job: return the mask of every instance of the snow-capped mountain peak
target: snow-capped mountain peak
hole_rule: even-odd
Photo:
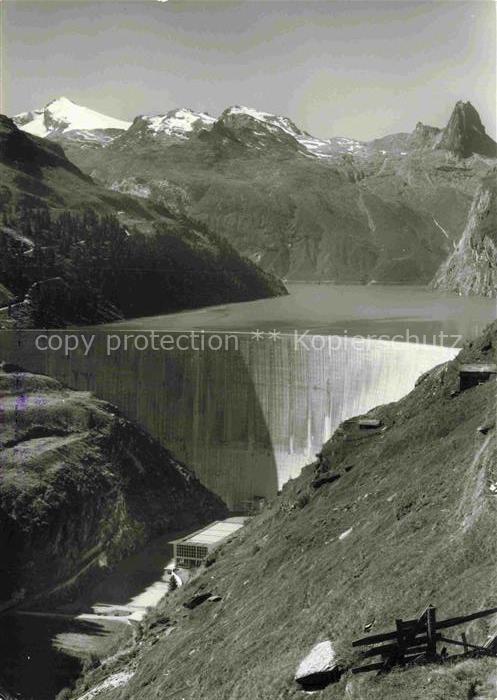
[[[276,116],[267,112],[259,111],[253,108],[240,105],[235,105],[230,107],[225,110],[225,114],[228,115],[242,114],[243,115],[249,116],[260,121],[266,121]]]
[[[224,111],[223,116],[227,117],[239,115],[250,117],[258,122],[262,122],[268,125],[276,127],[296,138],[304,134],[289,118],[266,112],[260,111],[250,107],[236,105],[230,107]]]
[[[362,142],[350,139],[338,137],[325,140],[317,138],[302,130],[290,119],[286,117],[266,112],[260,111],[250,107],[236,105],[224,110],[223,117],[233,117],[240,116],[249,117],[259,122],[263,122],[269,130],[274,131],[280,130],[293,137],[305,150],[307,154],[320,158],[329,158],[341,153],[353,153],[357,151],[362,150],[363,146]]]
[[[231,124],[231,128],[241,126],[252,132],[251,146],[263,151],[275,139],[282,144],[292,145],[304,155],[321,158],[331,158],[342,153],[355,153],[365,148],[363,143],[349,139],[335,138],[325,140],[316,138],[299,128],[290,118],[241,105],[229,106],[218,119],[204,112],[184,107],[171,110],[165,113],[138,116],[132,123],[114,118],[80,105],[63,96],[48,103],[45,107],[16,115],[13,119],[17,126],[28,133],[41,137],[52,138],[81,143],[86,147],[106,146],[127,131],[125,141],[119,138],[120,147],[124,148],[130,139],[164,137],[185,141],[202,130],[211,130],[216,122]]]
[[[185,139],[194,131],[204,128],[209,128],[215,123],[216,119],[207,113],[201,112],[197,112],[188,108],[180,108],[169,111],[165,114],[153,115],[145,115],[140,119],[146,124],[147,130],[155,134],[161,134]]]
[[[28,133],[42,137],[62,134],[73,131],[87,131],[112,129],[123,131],[129,128],[130,122],[113,118],[77,104],[65,97],[60,97],[48,103],[44,108],[19,114],[12,118],[18,127]]]

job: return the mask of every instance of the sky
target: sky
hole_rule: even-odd
[[[138,114],[163,113],[182,105],[217,116],[229,105],[240,104],[291,117],[300,127],[319,137],[344,136],[367,140],[389,133],[412,130],[418,121],[444,127],[457,100],[470,100],[478,110],[489,134],[496,135],[496,6],[493,0],[387,0],[167,0],[100,0],[96,3],[83,0],[2,0],[2,40],[1,111],[10,115],[40,107],[62,94],[75,102],[118,118],[131,120]]]

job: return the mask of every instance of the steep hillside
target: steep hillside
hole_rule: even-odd
[[[0,608],[16,602],[26,606],[39,604],[48,598],[63,597],[90,578],[98,577],[153,536],[165,532],[172,532],[204,523],[225,515],[226,509],[221,500],[205,489],[191,472],[137,426],[121,417],[113,406],[97,400],[87,393],[70,391],[49,377],[22,372],[5,364],[0,370],[1,420],[0,528],[2,533],[2,547],[0,585]]]
[[[465,229],[457,247],[438,271],[432,283],[433,287],[465,295],[475,294],[494,298],[497,294],[497,183],[494,174],[485,179],[476,194],[470,211]]]
[[[494,162],[494,143],[486,134],[472,105],[457,104],[445,130],[419,123],[411,133],[389,135],[368,143],[340,138],[320,140],[302,131],[288,118],[237,106],[226,109],[217,120],[188,110],[178,110],[153,117],[137,117],[131,127],[106,146],[89,150],[59,137],[70,158],[84,170],[115,191],[128,192],[165,205],[205,222],[264,268],[288,279],[324,279],[337,281],[428,282],[462,234],[469,207],[481,177],[486,175]]]
[[[241,301],[286,293],[280,282],[240,256],[227,242],[209,231],[207,227],[158,203],[107,190],[97,185],[66,158],[59,144],[21,132],[8,117],[0,117],[0,238],[3,254],[0,264],[0,282],[17,296],[18,307],[0,309],[0,324],[60,325],[111,320],[119,316],[145,315],[218,303]]]
[[[123,655],[110,658],[80,684],[73,698],[124,699],[180,698],[191,700],[278,700],[304,697],[293,679],[298,663],[318,641],[330,639],[344,667],[352,663],[351,640],[395,627],[395,618],[410,619],[430,603],[438,607],[440,617],[462,614],[497,605],[496,480],[497,448],[495,440],[495,380],[459,392],[458,363],[497,360],[497,322],[480,338],[464,348],[458,359],[429,371],[410,394],[397,403],[378,407],[367,415],[382,422],[380,429],[361,431],[353,419],[343,424],[324,447],[317,462],[308,466],[240,535],[213,555],[209,566],[187,587],[168,596],[138,634],[136,642]],[[380,676],[344,674],[340,681],[315,694],[324,700],[460,700],[495,697],[496,659],[480,659],[439,666],[421,666]],[[473,623],[467,630],[469,640],[479,644],[497,633],[496,617]],[[182,604],[198,592],[216,594],[221,598],[188,611]]]

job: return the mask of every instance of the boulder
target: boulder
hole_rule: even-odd
[[[183,602],[183,606],[188,609],[194,609],[203,603],[210,598],[212,594],[211,592],[206,592],[208,593],[203,593],[196,595],[184,603]]]
[[[490,420],[482,424],[477,427],[477,432],[481,433],[485,435],[491,430],[495,428],[495,420]]]
[[[338,681],[341,675],[341,671],[337,660],[336,653],[330,641],[326,640],[315,645],[310,652],[300,663],[295,675],[295,681],[304,688],[311,688],[316,689],[323,688],[329,684]]]
[[[323,485],[327,483],[332,483],[340,478],[339,474],[332,473],[330,474],[325,474],[315,479],[310,484],[316,489],[320,488]]]

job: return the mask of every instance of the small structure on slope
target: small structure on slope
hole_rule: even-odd
[[[339,429],[343,436],[343,440],[351,442],[360,441],[378,436],[385,431],[387,427],[381,419],[367,415],[358,417],[351,418],[343,422]]]
[[[188,568],[197,567],[201,565],[212,551],[225,541],[242,527],[247,519],[246,517],[233,517],[220,521],[216,521],[205,527],[191,534],[179,539],[172,541],[175,562],[177,566]]]
[[[377,430],[381,428],[383,424],[381,420],[377,419],[360,418],[358,421],[358,426],[360,430]]]
[[[484,382],[497,375],[497,364],[489,363],[475,363],[473,364],[461,364],[459,367],[459,390],[463,391]]]

